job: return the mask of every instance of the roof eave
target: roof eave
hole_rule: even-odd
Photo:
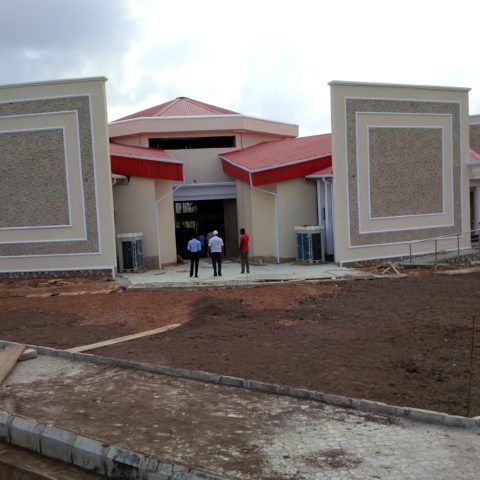
[[[250,173],[253,174],[270,170],[274,170],[280,168],[311,161],[322,158],[325,158],[332,155],[330,152],[322,155],[317,155],[285,163],[272,165],[256,169],[251,169],[242,165],[240,165],[229,159],[223,156],[218,155],[222,159],[234,166]]]
[[[136,159],[161,162],[178,164],[182,165],[186,163],[184,161],[172,158],[165,158],[153,157],[131,154],[126,154],[114,152],[110,152],[110,154],[114,156],[121,157]]]

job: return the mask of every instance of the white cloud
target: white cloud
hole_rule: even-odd
[[[79,2],[63,0],[0,0],[3,27],[0,31],[0,84],[57,78],[104,75],[108,78],[107,89],[110,120],[180,96],[186,96],[251,115],[298,124],[302,134],[322,133],[330,129],[330,103],[328,82],[334,79],[398,83],[461,86],[473,87],[470,97],[471,113],[480,113],[480,64],[476,61],[477,3],[469,0],[446,1],[408,0],[395,4],[379,0],[324,2],[309,0],[288,1],[284,0],[248,0],[238,3],[215,0],[168,2],[153,0],[83,0]]]

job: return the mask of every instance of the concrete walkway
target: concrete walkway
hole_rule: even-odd
[[[477,478],[480,467],[480,430],[439,426],[341,408],[317,402],[194,381],[138,370],[99,365],[42,355],[37,358],[19,363],[0,390],[0,410],[25,417],[135,452],[152,456],[226,479],[305,480],[341,479],[424,480],[472,480]],[[166,474],[155,478],[215,478],[211,476],[172,476]]]
[[[189,278],[190,266],[189,261],[182,265],[166,267],[162,270],[151,270],[146,272],[132,273],[119,273],[117,280],[123,281],[129,285],[136,287],[151,285],[165,286],[169,285],[176,286],[202,285],[209,284],[246,284],[260,282],[276,282],[337,279],[342,278],[371,278],[372,274],[351,268],[340,267],[333,263],[317,264],[303,264],[291,263],[251,265],[249,274],[240,274],[241,267],[239,262],[225,259],[222,265],[222,276],[214,277],[210,259],[204,258],[200,260],[199,278]]]

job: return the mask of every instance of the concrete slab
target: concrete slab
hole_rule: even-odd
[[[0,391],[0,410],[30,418],[146,456],[151,456],[230,479],[268,479],[285,480],[295,478],[304,480],[377,478],[397,480],[413,478],[452,478],[463,480],[475,478],[480,467],[480,430],[423,424],[406,419],[361,412],[313,401],[165,376],[149,372],[98,365],[40,355],[37,359],[18,365]]]
[[[240,264],[231,260],[225,260],[222,265],[222,276],[214,277],[210,259],[201,259],[199,267],[199,278],[189,278],[189,263],[181,265],[167,267],[161,270],[152,270],[144,272],[119,274],[117,279],[132,287],[159,286],[173,285],[171,286],[229,285],[234,284],[238,285],[256,283],[319,280],[332,280],[346,278],[374,278],[372,274],[351,268],[340,267],[333,263],[315,264],[303,264],[291,263],[273,264],[251,265],[249,274],[240,274]]]

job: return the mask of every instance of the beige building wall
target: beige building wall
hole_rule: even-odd
[[[275,213],[275,207],[276,189],[271,186],[266,186],[261,189],[254,188],[244,182],[236,181],[237,201],[238,228],[245,228],[250,237],[250,256],[254,259],[263,259],[274,261],[276,257]]]
[[[113,191],[115,222],[115,234],[139,233],[143,234],[142,246],[143,250],[143,255],[146,268],[158,268],[158,254],[156,238],[155,186],[155,180],[136,177],[131,177],[128,184],[122,184],[114,185]]]
[[[111,179],[108,144],[104,77],[4,86],[0,86],[0,222],[0,273],[94,270],[104,271],[114,274],[116,262],[115,257]]]
[[[158,221],[159,235],[160,262],[162,266],[176,264],[177,258],[175,235],[175,221],[173,195],[174,184],[171,181],[155,180],[156,190],[156,208]]]
[[[230,115],[219,115],[191,117],[154,117],[120,120],[109,124],[109,130],[110,138],[117,138],[148,135],[153,137],[159,134],[166,137],[185,136],[209,136],[211,132],[221,132],[225,134],[229,132],[248,133],[252,132],[256,135],[265,135],[277,138],[298,136],[298,126],[281,122],[270,121],[236,114]]]
[[[279,207],[279,237],[280,249],[279,251],[281,260],[288,260],[296,258],[296,241],[294,227],[305,225],[316,225],[316,191],[314,182],[307,182],[302,178],[292,180],[278,183],[277,188]]]
[[[185,162],[183,168],[185,184],[198,183],[206,183],[233,182],[232,177],[224,173],[220,161],[217,154],[226,150],[224,149],[195,149],[189,150],[185,149],[183,150],[168,150],[168,152],[176,158]]]
[[[251,219],[252,226],[250,232],[252,245],[254,252],[252,256],[257,257],[261,257],[269,261],[275,261],[277,254],[277,243],[275,215],[276,209],[276,185],[265,185],[258,188],[254,187],[250,189],[251,201]]]
[[[142,243],[145,266],[148,269],[159,269],[159,251],[161,265],[176,264],[175,228],[172,193],[172,182],[138,177],[131,177],[128,184],[119,184],[114,186],[115,224],[116,234],[135,233],[143,233]]]
[[[296,243],[294,227],[300,225],[316,225],[315,184],[299,179],[256,187],[237,181],[237,209],[239,221],[239,228],[244,227],[251,236],[250,245],[250,255],[254,258],[261,258],[267,261],[286,261],[296,258]]]
[[[468,89],[331,82],[334,189],[335,259],[340,263],[377,258],[405,256],[409,254],[409,242],[414,242],[414,253],[429,253],[435,249],[434,241],[421,241],[433,237],[454,235],[469,230],[468,159]],[[436,243],[439,249],[457,249],[457,241],[454,237]],[[470,248],[470,239],[468,233],[460,236],[460,249]]]

